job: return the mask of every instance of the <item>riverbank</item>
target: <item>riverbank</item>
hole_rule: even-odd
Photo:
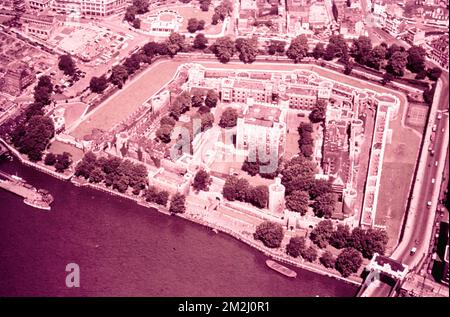
[[[63,182],[22,164],[18,160],[0,162],[0,170],[10,174],[18,175],[34,186],[48,189],[55,197],[51,212],[41,212],[26,205],[14,195],[0,190],[0,221],[3,225],[0,231],[0,271],[0,296],[155,296],[260,297],[353,297],[357,292],[357,286],[300,268],[294,269],[298,274],[297,279],[290,279],[268,268],[266,264],[267,256],[245,243],[241,243],[229,234],[215,233],[209,228],[180,217],[170,217],[152,208],[147,208],[127,199],[85,186],[76,187],[70,182]],[[65,285],[65,267],[69,263],[78,263],[81,271],[81,287],[68,289]]]
[[[236,239],[250,246],[268,256],[276,260],[311,272],[343,281],[359,287],[362,283],[362,279],[358,277],[346,278],[330,272],[325,268],[319,268],[313,264],[302,260],[298,260],[291,258],[286,254],[280,250],[276,250],[266,247],[261,243],[252,239],[252,232],[242,232],[237,227],[233,228],[233,225],[225,227],[218,224],[188,213],[182,214],[170,214],[167,207],[147,202],[141,197],[126,193],[122,193],[104,186],[90,183],[86,181],[81,181],[75,177],[71,176],[69,177],[56,177],[61,180],[70,180],[73,185],[79,187],[86,187],[133,201],[142,206],[156,210],[161,213],[167,215],[175,215],[184,219],[227,234]],[[27,160],[22,157],[16,150],[14,153],[22,164],[35,168],[42,172],[46,173],[51,176],[55,176],[53,171],[47,169],[41,166],[37,168],[35,163],[26,164]]]

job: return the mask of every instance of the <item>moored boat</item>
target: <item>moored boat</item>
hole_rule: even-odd
[[[294,271],[272,260],[268,259],[266,262],[267,266],[276,271],[288,277],[295,278],[297,275],[298,274]]]

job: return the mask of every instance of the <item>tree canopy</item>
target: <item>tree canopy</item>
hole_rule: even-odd
[[[321,248],[325,248],[327,246],[329,238],[331,237],[333,230],[333,225],[331,221],[332,220],[323,220],[317,224],[311,232],[310,234],[310,238],[312,242]]]
[[[290,45],[286,52],[286,56],[291,59],[296,63],[300,62],[303,58],[307,56],[308,50],[307,37],[303,34],[298,36],[292,40]]]
[[[254,234],[254,239],[262,241],[264,245],[270,248],[276,248],[280,246],[283,239],[284,235],[283,229],[281,225],[277,223],[269,221],[265,221],[258,225]]]
[[[361,255],[356,249],[352,248],[347,248],[343,250],[338,256],[335,263],[335,268],[340,272],[343,277],[347,277],[353,273],[356,273],[362,264],[362,260]]]
[[[301,255],[304,250],[306,245],[304,237],[296,236],[290,238],[289,242],[286,246],[286,250],[287,254],[295,258]]]

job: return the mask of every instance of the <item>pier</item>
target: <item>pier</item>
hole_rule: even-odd
[[[30,206],[41,209],[49,210],[51,209],[50,204],[53,200],[53,197],[49,194],[42,190],[38,190],[18,177],[12,176],[0,171],[0,187],[23,198],[24,198],[24,203]]]

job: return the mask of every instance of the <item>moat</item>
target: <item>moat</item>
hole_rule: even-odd
[[[0,191],[0,221],[2,225],[0,232],[0,296],[272,296],[296,296],[345,297],[356,295],[357,287],[335,279],[297,268],[293,268],[298,274],[295,280],[284,277],[269,269],[265,264],[266,257],[261,253],[223,233],[217,234],[199,225],[174,217],[167,216],[129,201],[90,189],[76,187],[69,182],[60,181],[17,162],[2,161],[0,165],[0,170],[12,174],[16,174],[35,186],[49,190],[55,198],[51,211],[42,211],[26,205],[14,195],[4,190]],[[67,263],[77,263],[80,268],[80,288],[68,289],[65,285]]]

